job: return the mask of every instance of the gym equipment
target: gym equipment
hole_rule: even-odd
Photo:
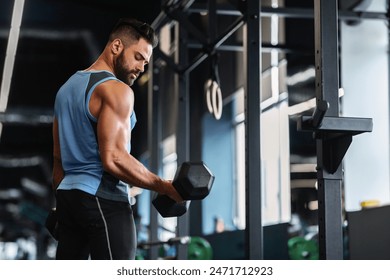
[[[209,113],[213,114],[216,120],[218,120],[221,118],[222,114],[223,105],[221,88],[220,87],[217,81],[210,79],[208,79],[205,84],[205,88],[206,102]]]
[[[181,216],[186,213],[189,206],[190,200],[200,200],[205,198],[210,193],[215,177],[203,162],[183,162],[176,171],[175,177],[172,183],[177,191],[185,201],[178,203],[166,195],[161,195],[157,194],[153,200],[152,203],[162,217],[176,217]]]
[[[205,239],[201,237],[195,236],[193,237],[186,236],[182,237],[175,237],[170,239],[166,241],[156,241],[140,243],[136,246],[140,249],[148,249],[152,246],[159,246],[157,245],[167,246],[165,245],[171,246],[179,244],[188,246],[188,257],[187,255],[188,260],[211,260],[213,257],[213,251],[211,246],[209,242]],[[160,251],[160,257],[167,258],[165,254],[165,248],[161,246]]]
[[[209,242],[205,239],[204,238],[195,236],[196,237],[191,237],[190,243],[188,245],[188,260],[209,260],[213,259],[213,251],[211,246]]]
[[[220,82],[218,66],[218,54],[211,55],[211,68],[210,70],[211,74],[211,78],[208,79],[205,84],[205,94],[207,107],[210,114],[213,114],[216,120],[220,119],[222,115],[223,105],[223,101],[222,92],[220,86]]]
[[[306,238],[299,236],[295,236],[297,237],[293,237],[288,240],[288,247],[290,259],[295,260],[318,260],[319,258],[319,250],[317,242],[315,240],[311,240],[305,239]]]
[[[359,134],[372,131],[373,123],[371,118],[353,118],[340,116],[339,104],[338,37],[334,34],[338,34],[338,10],[337,1],[315,0],[314,6],[315,44],[316,84],[316,108],[313,116],[303,116],[298,120],[297,129],[303,131],[307,130],[313,133],[316,140],[318,201],[319,246],[320,258],[338,260],[343,259],[343,228],[341,216],[342,216],[341,185],[343,178],[343,171],[342,164],[343,158],[352,142],[352,137]]]
[[[181,244],[182,245],[188,244],[191,240],[191,237],[187,236],[183,236],[185,237],[178,237],[170,238],[169,240],[165,241],[155,241],[145,242],[139,243],[137,247],[143,249],[148,249],[152,246],[168,244],[169,245]]]

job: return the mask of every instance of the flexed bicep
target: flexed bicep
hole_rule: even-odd
[[[134,96],[132,90],[126,85],[119,82],[110,81],[96,87],[91,100],[94,104],[90,110],[97,120],[97,131],[99,150],[102,163],[104,170],[120,180],[132,185],[152,190],[162,194],[171,194],[175,192],[171,183],[162,179],[158,176],[148,170],[145,166],[129,153],[129,145],[131,128],[130,127],[130,120],[133,110]]]
[[[97,133],[100,156],[105,169],[111,169],[113,161],[119,161],[124,155],[124,153],[128,153],[127,147],[128,147],[130,139],[130,118],[133,108],[133,93],[129,87],[119,82],[113,82],[98,89],[101,100],[100,106],[97,119]]]

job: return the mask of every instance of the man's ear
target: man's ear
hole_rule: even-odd
[[[122,42],[120,38],[113,40],[111,44],[111,49],[112,53],[116,55],[119,54],[120,54],[124,47]]]

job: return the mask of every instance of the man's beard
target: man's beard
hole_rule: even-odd
[[[115,64],[114,69],[115,74],[118,79],[130,86],[132,86],[135,80],[131,78],[131,74],[133,74],[134,73],[137,77],[138,75],[139,74],[134,71],[129,70],[125,68],[124,58],[123,51],[118,57]]]

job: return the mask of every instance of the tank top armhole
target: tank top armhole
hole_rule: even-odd
[[[91,113],[89,109],[89,102],[91,98],[93,92],[97,86],[109,80],[117,80],[115,77],[111,76],[104,78],[96,82],[88,88],[87,89],[85,101],[85,111],[89,119],[94,122],[97,122],[97,120]],[[92,73],[91,75],[93,75]]]

